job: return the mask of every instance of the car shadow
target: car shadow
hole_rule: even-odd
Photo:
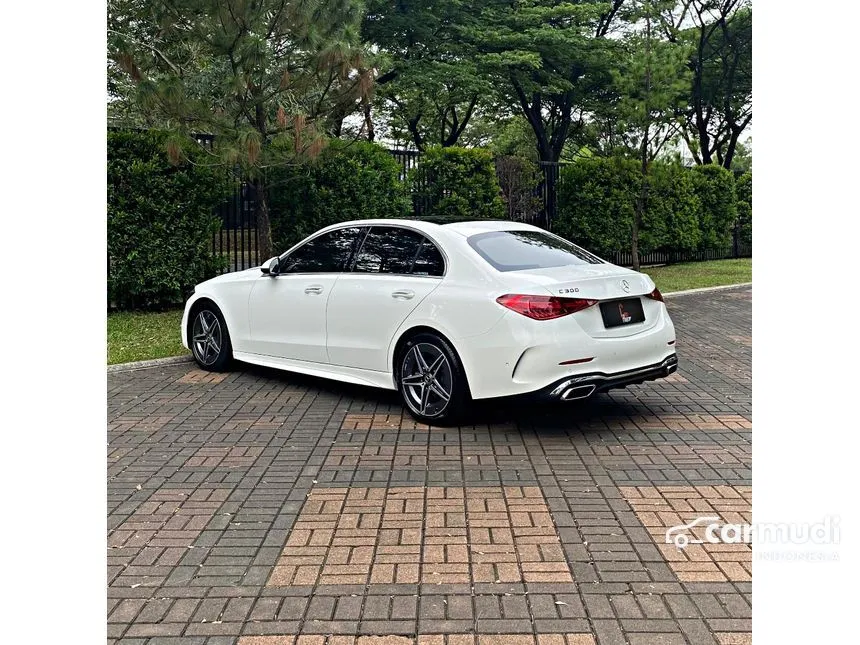
[[[617,393],[595,395],[588,400],[557,403],[536,402],[516,397],[473,401],[459,425],[461,428],[518,430],[525,433],[546,436],[573,432],[589,434],[606,430],[609,424],[619,419],[651,414],[651,408],[631,397],[620,398]],[[408,416],[396,391],[348,383],[255,365],[237,362],[236,367],[245,374],[287,387],[301,389],[320,395],[349,399],[351,411],[355,413]]]

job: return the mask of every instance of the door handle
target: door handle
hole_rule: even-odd
[[[320,295],[323,291],[323,287],[319,285],[312,285],[305,288],[304,293],[310,295]]]
[[[396,299],[408,300],[413,298],[415,294],[412,290],[405,289],[403,290],[397,290],[392,292],[391,296]]]

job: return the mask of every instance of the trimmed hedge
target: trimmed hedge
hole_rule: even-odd
[[[107,180],[108,194],[107,241],[109,266],[108,304],[124,309],[162,307],[180,303],[195,284],[215,275],[218,267],[211,251],[212,237],[219,225],[213,210],[226,194],[227,182],[223,168],[208,166],[205,154],[190,141],[181,148],[186,160],[177,165],[171,164],[166,153],[168,134],[155,131],[109,131],[107,139]]]
[[[333,140],[315,161],[299,166],[271,169],[266,176],[275,252],[281,253],[294,244],[323,227],[339,222],[355,219],[404,217],[411,211],[407,188],[400,179],[400,166],[391,154],[381,147],[371,143]]]
[[[702,166],[689,169],[669,162],[653,162],[651,166],[646,207],[640,232],[640,254],[655,251],[670,252],[687,252],[727,248],[732,242],[732,229],[738,216],[734,179],[731,172],[718,166]],[[603,256],[610,256],[617,251],[630,251],[634,209],[640,186],[641,177],[637,161],[616,158],[591,158],[580,160],[564,167],[560,175],[558,216],[553,225],[553,231]]]
[[[739,177],[736,182],[738,219],[739,239],[747,243],[752,243],[752,172],[748,171]]]
[[[414,198],[427,216],[441,216],[459,219],[492,218],[503,218],[505,213],[505,205],[501,197],[501,190],[495,169],[493,156],[489,150],[454,147],[443,148],[436,146],[427,149],[422,156],[418,166],[410,172],[410,181]]]
[[[675,164],[656,163],[651,165],[650,188],[643,223],[643,229],[640,235],[640,244],[644,251],[653,251],[673,252],[694,251],[700,246],[701,236],[699,220],[702,203],[696,191],[696,186],[689,169]]]
[[[639,184],[638,164],[634,161],[614,158],[591,158],[562,167],[558,184],[558,213],[553,225],[553,231],[599,255],[611,255],[615,250],[629,249],[634,215],[634,206]]]
[[[734,177],[730,171],[720,166],[710,164],[693,167],[691,171],[696,192],[701,202],[699,213],[699,228],[701,232],[700,250],[724,248],[732,243],[732,230],[737,218],[737,201]]]

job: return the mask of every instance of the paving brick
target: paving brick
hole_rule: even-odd
[[[210,373],[178,365],[108,375],[108,642],[148,645],[478,645],[497,642],[534,645],[590,645],[687,642],[734,645],[751,642],[751,559],[748,545],[689,545],[682,553],[664,542],[666,529],[679,521],[714,512],[727,522],[747,522],[751,505],[751,290],[744,288],[668,299],[676,326],[681,368],[669,378],[610,392],[576,407],[532,407],[504,401],[475,404],[476,425],[439,429],[411,421],[393,395],[239,364],[229,373]]]

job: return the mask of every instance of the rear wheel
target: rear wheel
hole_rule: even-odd
[[[228,330],[222,314],[216,305],[209,303],[205,303],[194,310],[191,320],[189,332],[189,341],[195,361],[201,368],[211,371],[222,371],[227,367],[232,357],[232,347]]]
[[[446,340],[432,333],[422,333],[412,337],[405,345],[399,355],[398,386],[402,398],[407,408],[414,418],[428,424],[451,424],[460,418],[468,398],[468,389],[464,371],[456,353]]]

